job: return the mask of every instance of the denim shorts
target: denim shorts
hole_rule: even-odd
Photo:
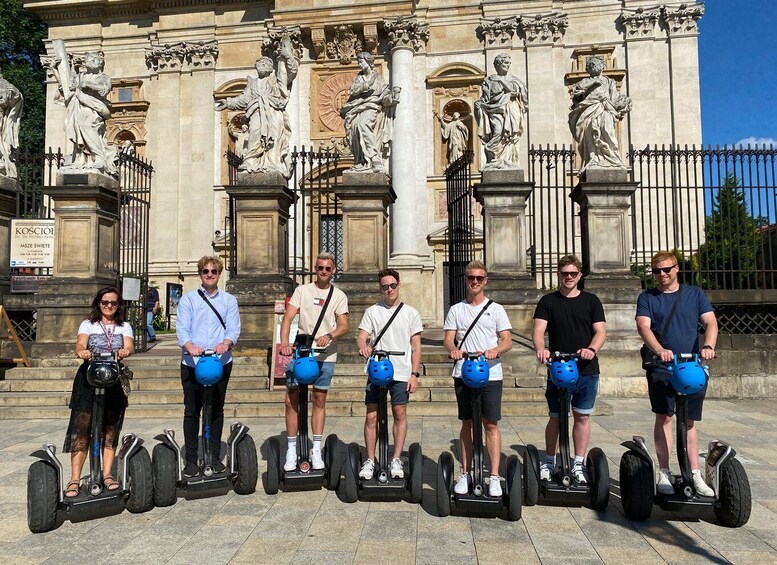
[[[409,404],[409,394],[407,390],[407,382],[399,381],[393,381],[389,389],[391,397],[391,403],[393,406]],[[378,404],[380,387],[376,386],[368,380],[365,389],[365,404]]]
[[[593,375],[581,375],[574,387],[568,389],[568,393],[571,394],[571,405],[574,412],[585,415],[593,413],[595,401],[598,389],[599,374]],[[548,405],[550,416],[555,417],[559,415],[560,408],[558,395],[560,391],[549,377],[545,394]]]
[[[318,362],[319,368],[319,376],[313,384],[313,388],[319,390],[328,390],[331,385],[331,381],[334,374],[336,362]],[[290,362],[287,366],[285,373],[286,379],[286,386],[290,389],[297,387],[298,385],[293,374],[293,362]]]

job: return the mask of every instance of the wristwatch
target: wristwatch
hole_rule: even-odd
[[[410,373],[412,374],[411,375],[416,377],[420,379],[420,372],[415,371]]]

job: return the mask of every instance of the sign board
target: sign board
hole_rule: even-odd
[[[122,287],[122,299],[125,301],[139,301],[141,294],[141,279],[128,277],[124,277]]]
[[[11,278],[11,287],[10,289],[11,293],[37,293],[39,289],[40,284],[50,278],[49,276],[37,275],[13,275]]]
[[[166,291],[165,298],[166,302],[165,307],[165,312],[167,319],[168,331],[172,326],[171,322],[173,316],[177,316],[177,308],[182,295],[183,287],[181,284],[173,283],[166,283]]]
[[[285,356],[280,353],[281,344],[281,323],[284,315],[283,311],[285,307],[284,301],[276,301],[275,309],[276,313],[275,320],[275,337],[272,350],[272,357],[270,383],[270,390],[274,389],[274,382],[276,378],[283,378],[287,364],[292,360],[292,356]],[[299,314],[292,319],[290,333],[290,342],[293,342],[298,330]],[[281,303],[279,308],[279,302]]]
[[[50,268],[54,266],[54,219],[11,219],[10,253],[10,268],[31,267],[45,267]]]

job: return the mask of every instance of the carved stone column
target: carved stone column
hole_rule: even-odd
[[[271,346],[275,324],[274,303],[290,295],[294,285],[286,270],[286,260],[288,253],[287,227],[290,208],[296,198],[282,175],[275,173],[247,174],[240,173],[238,177],[238,184],[226,187],[226,191],[235,201],[235,225],[237,274],[226,283],[227,291],[236,296],[240,307],[242,324],[240,346],[242,352],[259,350]]]
[[[0,174],[0,266],[2,266],[2,270],[0,270],[0,305],[4,296],[10,292],[10,280],[7,269],[9,264],[10,256],[10,220],[16,216],[16,205],[18,186],[18,180]]]

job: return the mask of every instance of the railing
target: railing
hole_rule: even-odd
[[[468,151],[458,159],[449,165],[445,170],[448,224],[447,235],[447,259],[444,263],[446,286],[444,290],[444,302],[446,311],[450,306],[463,300],[466,295],[466,286],[464,278],[466,264],[475,258],[475,220],[473,214],[473,192],[471,174],[472,153]]]

